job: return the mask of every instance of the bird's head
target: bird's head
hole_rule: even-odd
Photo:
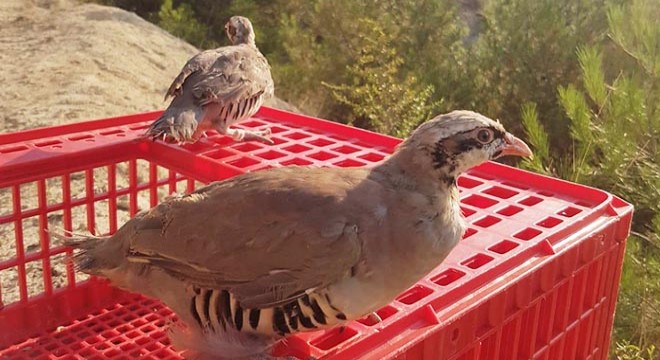
[[[420,125],[401,146],[398,153],[405,152],[411,165],[420,169],[427,169],[438,179],[444,182],[453,184],[458,176],[466,170],[488,160],[492,160],[507,155],[531,157],[532,153],[529,147],[521,140],[506,131],[500,123],[475,112],[460,110],[438,116]]]
[[[249,19],[245,17],[239,16],[232,16],[229,20],[225,25],[225,30],[227,35],[229,39],[233,45],[246,44],[255,44],[255,36],[252,25]]]

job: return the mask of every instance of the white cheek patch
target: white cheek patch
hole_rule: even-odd
[[[489,160],[488,154],[488,150],[484,149],[473,149],[469,151],[460,154],[456,156],[456,160],[457,168],[452,173],[456,175],[461,173],[467,170],[488,160]]]

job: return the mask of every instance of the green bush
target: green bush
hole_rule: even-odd
[[[533,105],[523,107],[522,116],[528,139],[537,150],[538,158],[523,163],[527,168],[605,189],[621,196],[637,206],[633,224],[633,236],[629,239],[621,285],[614,335],[620,342],[615,349],[616,356],[623,359],[640,357],[628,357],[631,349],[638,349],[652,358],[654,345],[660,343],[660,150],[658,143],[660,120],[658,97],[658,73],[660,62],[660,28],[656,25],[658,9],[649,2],[635,1],[628,5],[611,7],[608,12],[609,25],[607,57],[595,47],[580,47],[577,54],[582,83],[558,87],[560,107],[569,119],[570,145],[565,152],[549,153],[548,136],[539,121]],[[627,63],[627,67],[619,69],[610,80],[603,70]],[[605,65],[603,59],[613,60],[614,64]],[[636,345],[632,347],[627,341],[631,341]]]
[[[476,104],[478,108],[487,110],[490,115],[502,118],[503,122],[511,127],[518,124],[518,110],[523,103],[530,102],[537,104],[539,117],[542,123],[555,136],[550,140],[555,148],[563,148],[568,144],[563,140],[568,138],[566,118],[557,103],[556,87],[567,85],[578,77],[580,69],[575,60],[574,51],[579,45],[590,44],[603,38],[606,30],[606,3],[613,1],[604,0],[584,1],[566,0],[494,0],[486,2],[484,13],[486,28],[473,50],[477,68],[473,75],[476,79],[477,97]]]
[[[656,355],[655,350],[655,346],[652,345],[645,349],[640,349],[638,346],[631,344],[627,341],[625,341],[616,344],[613,353],[613,357],[618,360],[650,360],[655,359]]]
[[[158,12],[158,26],[178,37],[184,38],[193,43],[202,45],[206,45],[205,38],[207,28],[197,20],[190,4],[182,3],[174,9],[172,0],[164,0],[164,1]],[[213,41],[209,41],[207,45],[212,45],[217,44]]]
[[[365,128],[369,128],[382,133],[386,133],[401,137],[405,137],[422,122],[430,118],[435,105],[432,101],[433,87],[429,85],[422,88],[415,77],[401,77],[401,66],[404,62],[392,45],[394,39],[392,35],[385,32],[377,22],[369,19],[359,19],[359,27],[361,43],[356,63],[348,66],[347,73],[351,80],[348,84],[336,85],[324,84],[331,89],[334,97],[339,104],[346,105],[350,110],[349,123]]]

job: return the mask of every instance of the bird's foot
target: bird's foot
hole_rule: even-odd
[[[260,130],[256,131],[248,130],[245,131],[245,135],[243,139],[243,141],[259,141],[267,144],[272,145],[274,144],[273,140],[270,138],[271,132],[270,128],[266,128],[268,129]]]
[[[382,322],[382,318],[375,312],[373,312],[368,315],[368,319],[375,324]]]
[[[178,144],[193,143],[200,139],[204,132],[197,128],[196,127],[196,123],[192,125],[186,123],[174,122],[173,120],[165,121],[158,120],[149,127],[145,133],[145,136],[153,141],[160,140],[166,143],[174,143]]]
[[[182,145],[189,143],[194,143],[202,137],[208,137],[205,133],[198,134],[194,134],[190,137],[187,137],[180,133],[175,132],[167,133],[163,132],[155,136],[150,136],[152,141],[160,140],[166,143]]]
[[[272,131],[268,128],[263,130],[254,130],[232,129],[228,129],[227,134],[232,137],[236,141],[243,141],[241,142],[250,141],[257,141],[265,143],[270,145],[275,144],[270,137]]]

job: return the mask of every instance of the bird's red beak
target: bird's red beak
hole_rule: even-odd
[[[516,156],[533,158],[533,154],[531,150],[527,144],[523,141],[509,133],[506,133],[504,137],[505,144],[500,148],[500,155],[497,157],[508,155]]]

